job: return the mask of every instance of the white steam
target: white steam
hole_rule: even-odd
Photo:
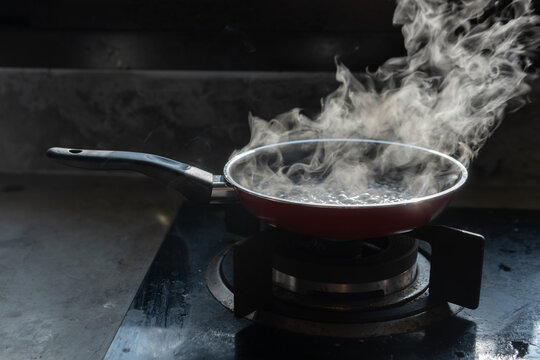
[[[408,56],[389,60],[374,73],[367,73],[355,78],[343,64],[337,64],[336,80],[341,84],[338,89],[323,100],[321,113],[313,119],[304,116],[299,109],[294,109],[269,121],[250,117],[251,141],[242,151],[264,145],[300,139],[349,138],[388,140],[430,148],[454,157],[467,167],[487,139],[499,124],[508,105],[515,109],[524,103],[523,96],[530,90],[526,80],[530,59],[540,44],[539,17],[534,14],[530,0],[517,0],[505,3],[486,0],[458,1],[436,0],[398,0],[393,21],[401,26]],[[368,169],[357,161],[345,171],[335,164],[345,155],[334,149],[339,155],[325,156],[330,173],[308,185],[310,194],[346,191],[351,199],[377,181],[372,168],[380,169],[383,162],[386,167],[400,166],[394,156],[388,156],[384,150]],[[273,195],[288,197],[287,188],[298,192],[298,182],[290,179],[290,167],[268,166],[258,161],[251,164],[250,174],[258,173],[264,178],[273,178],[262,187],[249,176],[236,180],[243,185]],[[446,180],[441,183],[437,164],[428,164],[414,177],[399,185],[414,196],[421,196],[439,191],[451,185]],[[311,159],[302,165],[306,174],[315,169]],[[414,166],[426,162],[422,157],[408,161]],[[338,179],[335,186],[329,186],[326,179]],[[424,183],[419,192],[418,178]],[[411,190],[411,182],[417,183]],[[312,200],[308,202],[326,202]]]

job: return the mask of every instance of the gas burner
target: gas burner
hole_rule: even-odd
[[[214,297],[238,317],[245,317],[258,323],[288,331],[310,335],[336,337],[369,337],[396,334],[415,331],[455,314],[463,307],[477,308],[482,266],[484,239],[479,235],[440,226],[428,226],[407,234],[374,239],[344,240],[308,237],[276,229],[263,231],[227,247],[214,257],[208,267],[206,275],[208,288]]]
[[[271,236],[276,239],[272,242],[272,280],[275,287],[273,295],[289,301],[311,307],[331,309],[341,308],[356,309],[377,307],[382,301],[387,305],[389,296],[408,287],[415,281],[418,267],[416,263],[417,258],[418,240],[402,236],[367,240],[339,240],[308,238],[289,233],[276,232]],[[427,262],[423,259],[420,266],[424,267]],[[410,292],[405,292],[410,296]]]

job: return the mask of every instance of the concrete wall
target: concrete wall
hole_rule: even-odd
[[[307,114],[314,113],[320,108],[320,99],[337,87],[333,73],[219,72],[56,70],[9,69],[0,69],[0,172],[71,171],[48,160],[44,155],[47,148],[54,146],[127,150],[151,152],[181,160],[218,173],[232,150],[245,144],[249,137],[247,119],[249,111],[266,119],[295,107],[303,108]],[[472,181],[489,184],[540,184],[540,82],[536,81],[530,97],[531,103],[516,113],[510,114],[482,151],[472,170]]]

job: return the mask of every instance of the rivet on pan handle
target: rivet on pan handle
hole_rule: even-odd
[[[213,183],[211,195],[210,203],[215,204],[221,204],[234,203],[238,202],[238,198],[236,192],[233,187],[227,184],[223,175],[213,175]]]

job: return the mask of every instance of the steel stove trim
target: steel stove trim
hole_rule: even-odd
[[[416,277],[417,268],[416,264],[392,278],[372,282],[351,284],[349,283],[334,283],[320,282],[303,279],[284,273],[276,269],[272,269],[272,279],[275,284],[283,288],[292,292],[299,293],[322,292],[327,293],[364,293],[380,291],[385,295],[401,290],[412,283]]]

